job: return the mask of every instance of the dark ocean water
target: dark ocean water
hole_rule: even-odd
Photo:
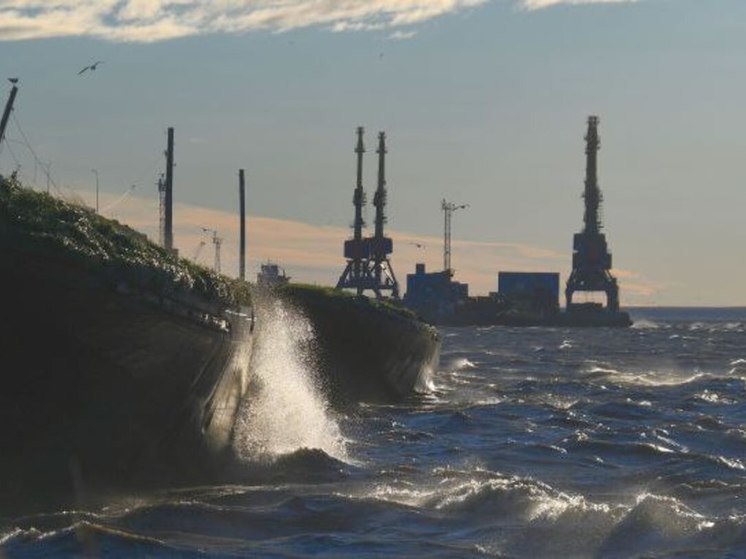
[[[304,321],[280,317],[256,362],[259,372],[274,387],[244,411],[238,445],[249,472],[244,482],[118,498],[92,511],[73,510],[8,520],[0,532],[1,556],[222,557],[746,557],[746,309],[633,311],[636,325],[629,330],[489,327],[445,329],[441,369],[431,381],[433,393],[397,406],[360,405],[340,415],[330,412],[296,341],[310,335]]]

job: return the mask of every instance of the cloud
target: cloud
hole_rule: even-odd
[[[561,5],[573,5],[596,4],[627,3],[636,2],[639,0],[521,0],[521,6],[529,10],[536,10]]]
[[[581,4],[632,1],[637,0],[0,0],[0,41],[82,36],[125,42],[151,42],[209,33],[236,33],[264,30],[279,32],[315,26],[337,31],[392,30],[390,37],[396,39],[410,38],[415,32],[411,27],[430,20],[495,1],[510,1],[523,8],[533,10],[561,4]]]
[[[259,30],[284,31],[317,25],[336,31],[406,28],[444,15],[482,4],[489,0],[200,0],[47,0],[0,0],[0,40],[13,40],[71,36],[89,36],[118,41],[149,42],[208,33],[237,33]],[[405,35],[412,31],[401,31]]]

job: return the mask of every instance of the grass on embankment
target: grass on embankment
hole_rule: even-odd
[[[251,305],[250,283],[226,277],[168,251],[152,242],[143,234],[117,221],[100,216],[92,209],[26,188],[15,177],[0,177],[0,246],[20,250],[43,257],[64,258],[86,269],[94,275],[100,275],[115,281],[124,281],[157,294],[165,294],[176,291],[189,291],[226,306]],[[414,313],[391,301],[371,299],[328,287],[303,284],[291,284],[277,288],[278,292],[292,299],[314,301],[332,309],[337,305],[393,315],[408,319],[416,318]]]
[[[63,258],[83,267],[93,274],[128,282],[157,293],[165,293],[182,290],[196,293],[212,301],[231,306],[251,303],[248,284],[225,277],[176,255],[149,241],[146,236],[116,221],[102,217],[91,209],[26,188],[14,177],[0,177],[0,245],[45,257]]]

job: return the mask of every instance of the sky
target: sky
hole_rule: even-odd
[[[0,0],[0,77],[19,77],[19,91],[0,154],[0,174],[19,168],[20,179],[35,188],[46,190],[48,168],[52,193],[94,205],[97,174],[103,212],[157,238],[158,208],[156,182],[165,165],[166,128],[175,127],[175,243],[185,257],[199,256],[201,263],[212,264],[211,247],[202,227],[216,229],[223,238],[222,271],[237,274],[237,169],[246,169],[249,219],[249,270],[253,275],[263,261],[276,261],[297,281],[333,285],[344,268],[342,249],[353,215],[355,127],[365,126],[364,184],[370,201],[376,185],[376,135],[387,132],[388,233],[394,240],[393,267],[402,285],[419,261],[433,271],[442,268],[443,198],[470,206],[453,215],[453,263],[458,281],[469,283],[472,295],[496,291],[498,271],[557,271],[564,282],[570,272],[572,236],[582,229],[585,128],[588,115],[600,116],[599,182],[604,195],[603,220],[624,305],[746,305],[746,218],[746,3],[742,0],[45,0]],[[4,102],[12,84],[2,81],[0,95]],[[78,72],[100,59],[97,69]]]

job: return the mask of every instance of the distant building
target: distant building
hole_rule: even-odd
[[[468,284],[452,281],[449,271],[426,272],[425,263],[416,263],[415,274],[407,274],[407,291],[404,297],[403,301],[406,306],[421,315],[436,323],[454,315],[460,306],[465,305],[468,299]]]
[[[545,272],[541,273],[531,272],[499,272],[498,279],[498,295],[510,304],[511,308],[535,312],[550,313],[559,311],[559,274],[554,272]]]

